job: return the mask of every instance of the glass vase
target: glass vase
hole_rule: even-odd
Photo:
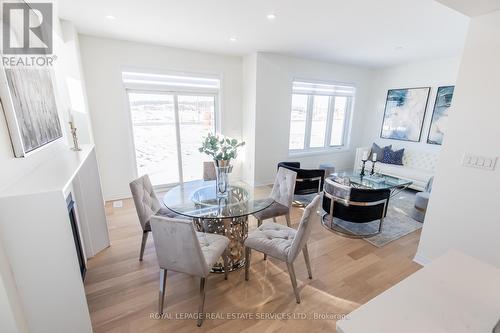
[[[217,197],[227,197],[229,193],[229,174],[231,171],[232,167],[230,164],[230,160],[216,160],[214,161],[216,173],[216,193]]]

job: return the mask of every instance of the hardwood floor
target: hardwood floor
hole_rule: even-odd
[[[89,261],[85,287],[94,332],[226,332],[314,332],[335,331],[335,320],[340,315],[348,313],[419,269],[419,265],[413,262],[421,231],[416,231],[381,248],[377,248],[363,240],[343,238],[324,229],[316,218],[308,245],[314,279],[308,280],[305,264],[302,255],[297,260],[295,266],[302,302],[296,304],[285,264],[270,258],[265,262],[259,253],[253,253],[249,282],[244,282],[244,269],[229,274],[228,281],[224,280],[223,275],[211,274],[207,280],[205,311],[215,319],[206,319],[201,329],[196,327],[196,320],[180,318],[197,311],[199,302],[199,279],[175,272],[168,272],[165,316],[172,319],[156,319],[149,317],[157,312],[159,280],[159,272],[152,237],[148,239],[143,262],[139,262],[138,257],[142,234],[132,200],[125,200],[123,208],[113,208],[111,203],[107,203],[106,208],[112,245]],[[292,220],[296,228],[302,213],[302,208],[293,207]],[[250,230],[256,227],[256,220],[250,217]],[[279,218],[279,223],[285,223],[284,219]],[[227,316],[241,318],[233,320]],[[295,318],[285,318],[295,314]],[[267,317],[274,316],[280,316],[275,319]],[[244,316],[251,319],[240,319]]]

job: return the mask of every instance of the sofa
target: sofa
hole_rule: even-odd
[[[436,153],[419,151],[417,150],[405,149],[403,159],[403,165],[396,165],[379,162],[375,163],[375,172],[390,176],[409,180],[413,182],[410,188],[420,191],[424,191],[427,184],[431,177],[433,177],[438,163],[438,154]],[[356,156],[354,166],[354,171],[359,172],[362,167],[362,157],[365,151],[370,152],[371,147],[364,147],[356,149]],[[371,171],[372,165],[372,161],[366,161],[365,172],[368,175]]]

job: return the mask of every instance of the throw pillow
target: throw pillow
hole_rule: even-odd
[[[377,161],[380,162],[383,160],[384,153],[384,149],[388,148],[391,149],[392,149],[392,145],[387,146],[383,148],[379,146],[375,143],[373,143],[372,146],[371,151],[369,157],[369,159],[371,162],[373,153],[376,153],[377,155]]]
[[[385,147],[384,149],[382,163],[398,165],[403,165],[403,161],[402,161],[404,153],[404,149],[402,149],[395,151],[388,147]]]

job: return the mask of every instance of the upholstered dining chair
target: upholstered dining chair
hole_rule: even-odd
[[[309,205],[305,208],[298,230],[279,224],[271,222],[267,222],[263,224],[254,231],[250,233],[245,241],[245,281],[249,279],[250,258],[252,249],[263,253],[282,261],[286,262],[297,303],[300,303],[300,296],[297,287],[297,282],[293,263],[302,250],[305,260],[309,279],[312,279],[312,274],[307,246],[307,242],[311,232],[312,226],[311,218],[318,216],[315,212],[317,211],[320,201],[320,197],[318,194]]]
[[[217,179],[216,178],[216,173],[215,166],[213,161],[204,161],[203,164],[203,180],[208,181]]]
[[[227,237],[215,234],[196,232],[193,224],[190,220],[176,219],[160,216],[153,216],[151,219],[151,225],[156,252],[160,269],[159,314],[163,314],[167,273],[168,270],[179,272],[200,277],[200,296],[201,300],[199,308],[198,326],[201,326],[204,318],[205,286],[211,268],[223,254],[225,277],[227,280],[228,268],[228,254],[227,247],[230,241]]]
[[[290,211],[293,200],[297,173],[291,170],[281,167],[280,166],[277,173],[271,194],[271,198],[275,201],[270,206],[263,210],[253,214],[253,215],[258,221],[258,226],[260,226],[264,220],[272,218],[275,223],[278,216],[285,216],[286,220],[287,226],[291,228]]]
[[[142,261],[146,243],[150,230],[151,232],[150,221],[151,217],[156,214],[168,217],[180,217],[179,215],[173,212],[161,204],[154,190],[148,175],[145,175],[133,181],[129,184],[141,227],[143,231],[139,260]]]

